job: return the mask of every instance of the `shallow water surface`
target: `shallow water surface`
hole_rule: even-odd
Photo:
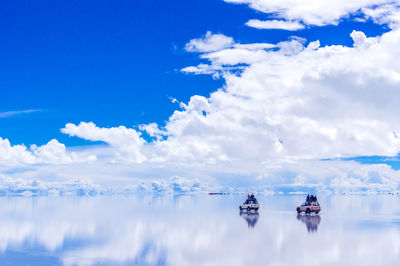
[[[136,196],[60,197],[0,197],[0,265],[7,265],[398,265],[400,257],[400,198],[396,196],[319,196],[322,212],[318,215],[298,215],[294,209],[304,200],[304,196],[288,195],[256,196],[262,208],[257,212],[240,212],[238,208],[247,195],[185,196],[175,197],[171,196],[157,197],[147,195]]]

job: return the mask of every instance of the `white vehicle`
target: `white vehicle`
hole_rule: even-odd
[[[241,211],[244,210],[250,211],[253,210],[257,211],[259,209],[259,205],[256,198],[255,198],[253,194],[252,195],[248,197],[248,198],[239,208]]]
[[[304,212],[308,214],[312,212],[313,212],[316,214],[318,214],[321,210],[321,208],[318,202],[318,201],[307,201],[302,204],[302,205],[297,207],[297,213],[299,213]]]

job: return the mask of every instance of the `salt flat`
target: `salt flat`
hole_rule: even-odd
[[[400,254],[400,197],[391,195],[350,196],[346,195],[319,195],[322,212],[318,215],[297,215],[295,207],[304,200],[304,195],[256,195],[261,206],[258,213],[239,212],[238,206],[248,195],[155,196],[148,194],[131,196],[59,197],[0,197],[0,260],[2,265],[302,265],[397,265]]]

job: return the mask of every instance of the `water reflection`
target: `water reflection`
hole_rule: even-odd
[[[251,265],[372,265],[397,265],[400,258],[400,197],[330,197],[322,198],[324,208],[323,227],[319,227],[321,220],[320,215],[303,215],[293,218],[293,207],[301,198],[297,196],[276,195],[257,197],[263,208],[257,212],[243,213],[238,218],[237,207],[242,201],[241,196],[168,197],[134,196],[127,197],[35,198],[0,198],[0,265],[177,265],[230,265],[234,266]],[[308,237],[308,233],[316,232],[318,227],[318,234]],[[246,228],[244,219],[250,229]]]
[[[254,228],[259,218],[259,214],[258,212],[248,211],[240,211],[239,215],[245,219],[247,223],[249,228]]]
[[[313,215],[307,214],[301,215],[303,214],[297,214],[297,220],[299,220],[305,224],[309,233],[316,233],[321,220],[321,217],[318,215]]]

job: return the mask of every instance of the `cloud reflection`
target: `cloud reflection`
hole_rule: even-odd
[[[324,203],[324,227],[319,227],[322,218],[318,215],[302,215],[293,220],[296,197],[276,196],[260,197],[259,201],[263,207],[256,213],[243,213],[237,216],[237,204],[241,202],[241,198],[232,196],[214,197],[209,196],[193,197],[170,197],[130,196],[128,197],[86,197],[0,198],[0,261],[8,260],[10,252],[38,253],[58,258],[60,264],[69,265],[182,265],[351,265],[397,265],[400,255],[399,200],[395,197],[388,198],[346,197],[321,199]],[[243,218],[246,222],[251,231],[243,224]],[[310,234],[318,230],[318,234]]]

